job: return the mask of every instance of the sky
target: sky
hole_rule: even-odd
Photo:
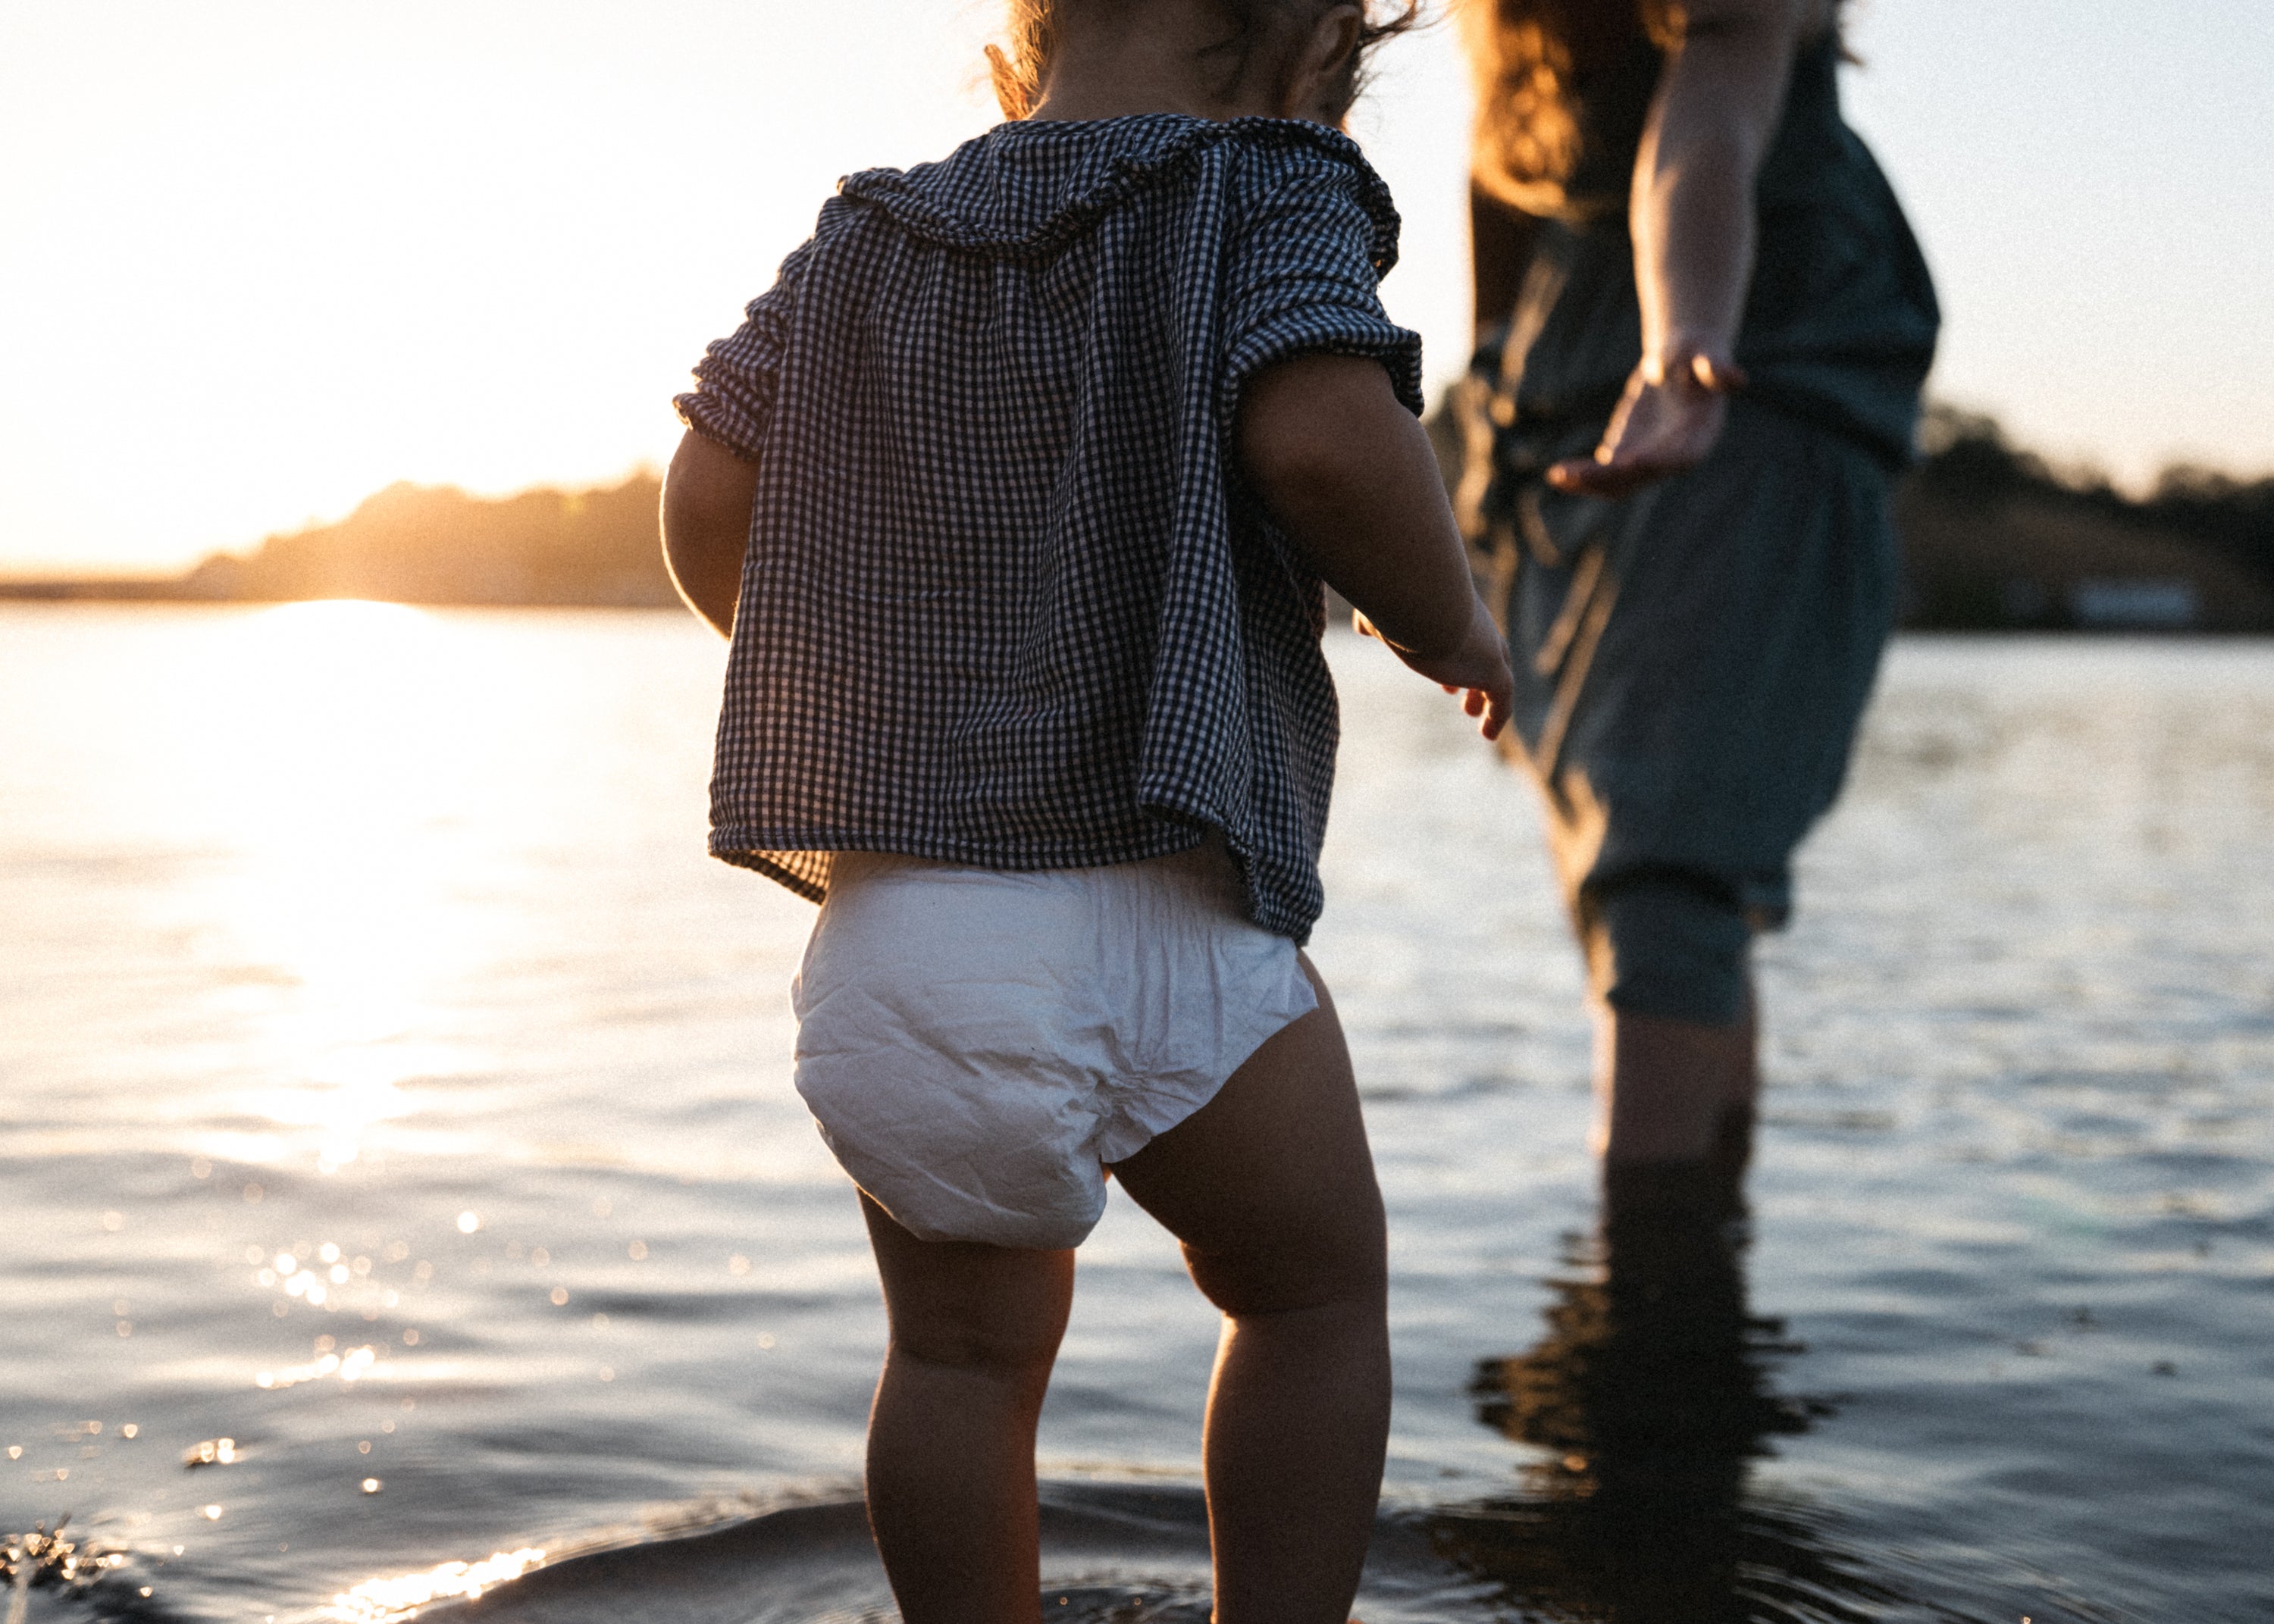
[[[589,485],[666,460],[680,431],[667,403],[706,341],[732,328],[844,172],[925,161],[996,121],[978,55],[999,13],[988,0],[0,0],[0,575],[166,570],[346,511],[399,478],[500,493],[531,485]],[[2274,153],[2264,102],[2274,77],[2274,6],[2264,0],[1855,0],[1848,105],[1904,198],[1938,275],[1948,321],[1933,392],[2000,417],[2020,440],[2136,485],[2177,458],[2258,475],[2274,467]],[[1464,169],[1469,98],[1450,27],[1392,43],[1353,125],[1405,215],[1404,259],[1383,289],[1392,315],[1423,332],[1434,384],[1458,374],[1468,327]]]

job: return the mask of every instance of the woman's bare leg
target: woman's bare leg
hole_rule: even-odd
[[[870,1420],[866,1492],[870,1525],[906,1624],[1035,1624],[1041,1615],[1035,1444],[1035,1425],[1071,1303],[1074,1253],[918,1239],[864,1195],[862,1204],[884,1287],[892,1337]]]
[[[1383,1214],[1344,1038],[1323,986],[1305,960],[1322,1007],[1274,1036],[1230,1079],[1211,1104],[1113,1169],[1131,1196],[1180,1238],[1194,1282],[1225,1316],[1208,1412],[1204,1451],[1215,1567],[1215,1624],[1344,1624],[1355,1595],[1378,1501],[1390,1408]]]
[[[1755,1105],[1758,1089],[1758,1026],[1749,997],[1747,1016],[1736,1024],[1720,1026],[1604,1008],[1597,1015],[1596,1078],[1598,1109],[1595,1147],[1607,1163],[1712,1163],[1731,1177],[1741,1177],[1751,1154]]]

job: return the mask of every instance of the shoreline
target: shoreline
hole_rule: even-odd
[[[680,600],[636,591],[614,597],[521,595],[426,597],[343,591],[287,596],[237,595],[216,591],[193,578],[92,577],[0,578],[0,605],[154,605],[222,608],[277,606],[300,603],[370,602],[418,608],[553,611],[625,610],[683,612]],[[2099,613],[2028,618],[1950,617],[1910,613],[1899,620],[1894,632],[1974,637],[2033,635],[2229,642],[2274,635],[2274,619],[2206,622],[2202,618],[2173,614],[2174,598],[2151,583],[2133,588],[2123,583],[2089,581],[2079,583],[2085,604],[2100,595]],[[1329,628],[1347,628],[1347,611],[1330,604]]]

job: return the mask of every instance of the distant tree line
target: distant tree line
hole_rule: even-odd
[[[2174,466],[2144,498],[2127,497],[2097,475],[2061,470],[2011,443],[1993,418],[1937,405],[1923,425],[1921,461],[1899,488],[1895,515],[1905,553],[1904,624],[1919,628],[2155,628],[2274,631],[2274,477],[2248,482],[2200,467]],[[160,581],[0,583],[0,595],[270,601],[350,596],[425,605],[659,606],[678,601],[659,556],[657,476],[642,471],[612,486],[572,492],[539,488],[501,499],[477,498],[456,488],[395,485],[369,498],[343,521],[268,538],[246,555],[214,554],[182,577]],[[1458,455],[1447,412],[1430,425],[1449,469]]]
[[[2095,471],[2062,471],[2011,442],[1993,418],[1939,404],[1929,410],[1922,430],[1922,458],[1900,489],[1894,510],[1906,555],[1905,623],[1922,628],[2167,627],[2215,630],[2274,631],[2274,477],[2248,481],[2192,465],[2173,466],[2143,498],[2127,497]]]
[[[323,598],[362,598],[425,605],[658,606],[678,602],[661,559],[658,522],[659,479],[644,470],[614,486],[572,492],[538,488],[501,499],[479,499],[456,488],[396,484],[372,496],[340,523],[269,538],[245,557],[214,554],[183,578],[187,596],[222,600],[274,601]]]

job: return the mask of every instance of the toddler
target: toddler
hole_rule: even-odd
[[[1318,867],[1338,722],[1321,643],[1324,579],[1414,671],[1460,694],[1489,737],[1502,726],[1512,686],[1500,636],[1477,597],[1422,430],[1418,337],[1385,319],[1375,287],[1394,259],[1398,222],[1384,187],[1340,129],[1367,49],[1404,26],[1344,0],[1014,0],[1011,53],[990,52],[1009,121],[934,164],[851,176],[737,332],[705,353],[663,497],[666,553],[689,604],[733,640],[712,790],[712,850],[823,905],[798,981],[796,1085],[860,1192],[889,1311],[890,1344],[870,1421],[866,1495],[879,1553],[908,1624],[1031,1624],[1040,1616],[1034,1430],[1071,1298],[1073,1249],[1101,1215],[1107,1174],[1180,1239],[1195,1282],[1225,1316],[1204,1445],[1218,1624],[1341,1624],[1356,1589],[1378,1494],[1389,1409],[1382,1208],[1342,1033],[1301,946],[1321,906]]]

